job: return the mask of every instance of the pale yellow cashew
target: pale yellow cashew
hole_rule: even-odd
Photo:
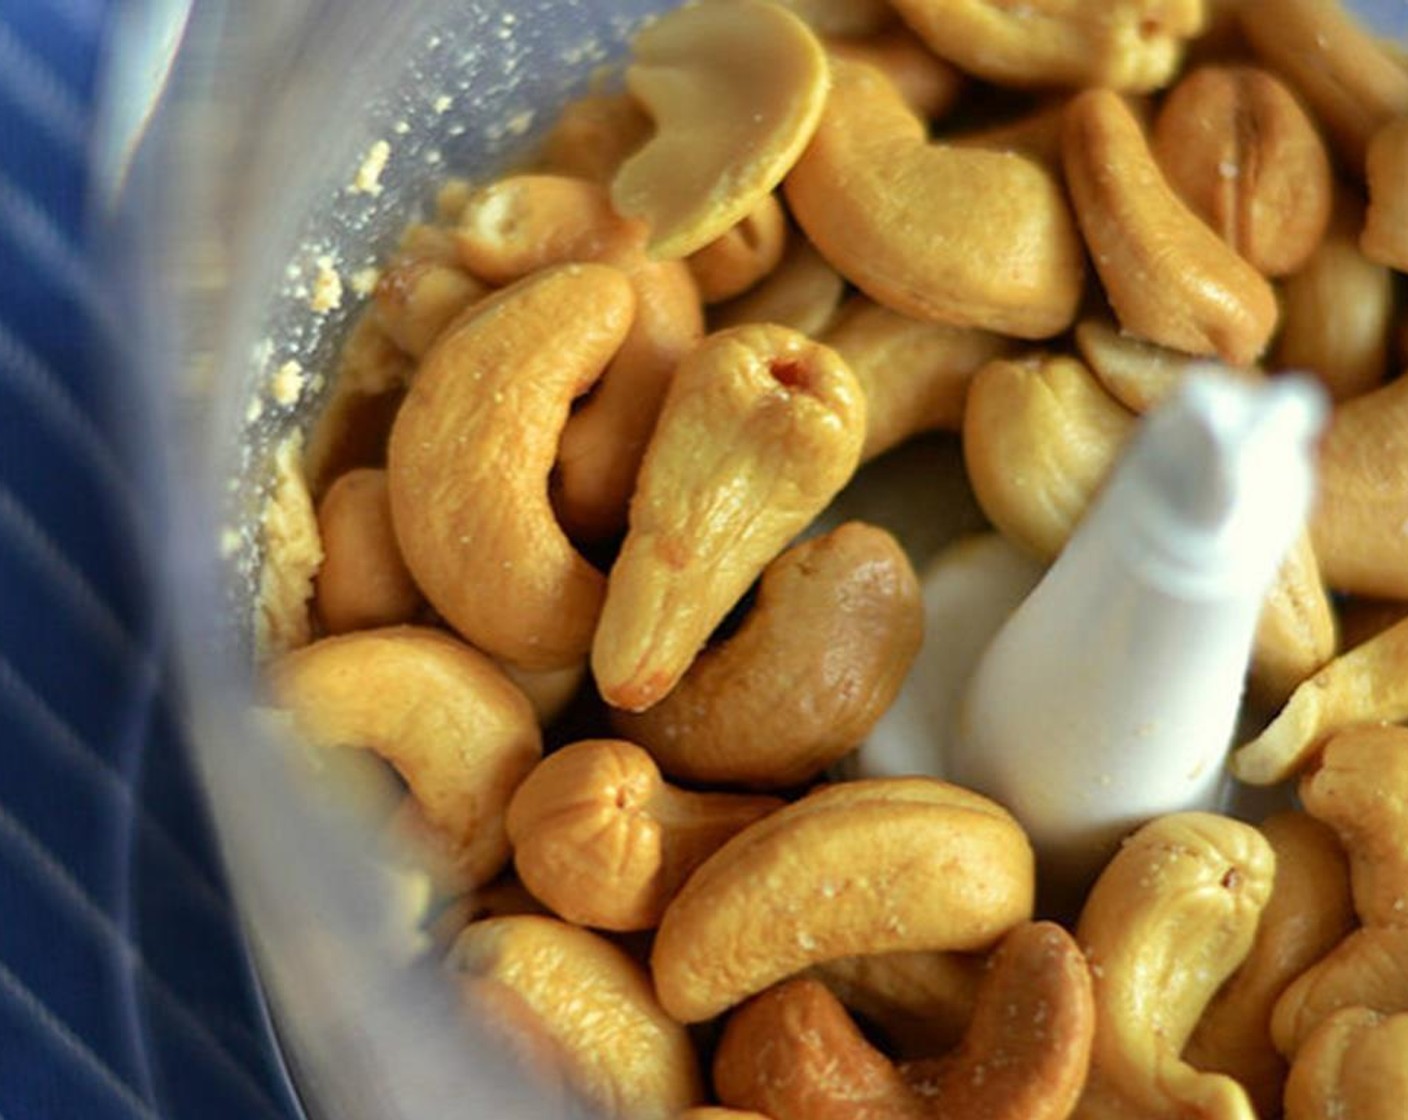
[[[813,140],[787,177],[784,190],[797,222],[836,270],[878,302],[914,317],[1035,339],[1060,333],[1071,323],[1083,291],[1084,265],[1075,225],[1059,183],[1048,169],[1021,155],[929,142],[924,122],[911,111],[898,88],[883,73],[866,64],[838,58],[832,62],[832,90]]]
[[[769,192],[754,210],[722,235],[689,256],[686,262],[699,290],[700,298],[706,303],[716,303],[741,295],[778,268],[788,244],[788,225],[786,215],[775,194]]]
[[[754,324],[771,324],[786,327],[814,337],[822,335],[835,318],[845,293],[845,281],[817,251],[804,236],[791,235],[783,259],[756,287],[736,298],[710,308],[709,321],[713,330]]]
[[[867,63],[884,72],[895,84],[912,110],[922,118],[931,120],[940,117],[956,104],[965,84],[965,76],[953,66],[933,53],[923,41],[903,26],[895,26],[868,37],[831,37],[826,40],[827,49],[834,56]]]
[[[1293,1061],[1315,1030],[1327,1019],[1344,1008],[1365,1007],[1390,1016],[1408,1012],[1408,927],[1372,926],[1355,930],[1327,955],[1298,977],[1277,1000],[1272,1017],[1272,1035],[1279,1052]]]
[[[1348,1008],[1328,1018],[1297,1054],[1285,1094],[1285,1120],[1396,1120],[1403,1115],[1403,1102],[1408,1099],[1408,1014],[1385,1015],[1364,1007]]]

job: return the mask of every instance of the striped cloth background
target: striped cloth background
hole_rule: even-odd
[[[95,88],[110,0],[0,0],[0,1120],[187,1117],[280,1119],[295,1114],[269,1047],[175,723],[163,643],[143,583],[149,571],[136,544],[146,514],[118,435],[125,410],[140,406],[132,387],[115,384],[93,326],[103,318],[104,296],[84,249],[85,203]]]

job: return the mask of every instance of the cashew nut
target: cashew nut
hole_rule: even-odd
[[[1232,772],[1240,781],[1255,785],[1270,785],[1287,779],[1300,770],[1330,735],[1353,724],[1408,720],[1408,619],[1335,658],[1299,685],[1277,717],[1257,737],[1236,750],[1231,757]]]
[[[913,112],[924,120],[939,118],[955,104],[964,86],[964,77],[956,68],[936,55],[912,32],[902,26],[894,26],[871,36],[860,38],[827,38],[826,46],[831,55],[866,63],[885,73],[896,86]]]
[[[1366,167],[1369,203],[1360,245],[1368,259],[1401,271],[1408,271],[1408,205],[1402,196],[1408,183],[1408,117],[1398,117],[1375,132],[1367,150]]]
[[[1010,1120],[1061,1120],[1069,1114],[1086,1075],[1094,1023],[1090,975],[1079,948],[1064,930],[1052,923],[1024,923],[1008,933],[996,951],[979,989],[973,1019],[960,1047],[947,1057],[896,1068],[864,1039],[839,1002],[821,985],[809,979],[791,980],[757,997],[730,1016],[714,1061],[714,1081],[720,1098],[731,1105],[756,1109],[777,1120],[852,1120],[860,1116],[897,1120],[953,1116]],[[1041,1029],[1013,1029],[1036,1023]]]
[[[828,68],[824,48],[804,22],[780,6],[758,0],[716,0],[671,11],[643,29],[632,42],[632,60],[626,71],[626,86],[654,120],[654,133],[617,171],[610,194],[619,213],[649,222],[651,255],[662,260],[683,257],[707,245],[749,214],[780,183],[812,136],[827,96]]]
[[[1059,183],[1049,170],[1022,155],[928,142],[924,122],[910,110],[896,86],[881,72],[866,64],[836,57],[832,64],[832,90],[814,138],[785,180],[785,192],[795,218],[822,254],[841,274],[879,302],[910,316],[1032,338],[1056,335],[1071,323],[1083,290],[1084,266],[1077,231]]]
[[[1330,829],[1303,813],[1286,811],[1267,819],[1259,826],[1275,854],[1275,878],[1247,959],[1209,1003],[1183,1053],[1185,1062],[1197,1069],[1224,1073],[1236,1079],[1247,1091],[1260,1117],[1277,1114],[1288,1068],[1272,1042],[1270,1024],[1273,1005],[1291,981],[1326,954],[1354,927],[1346,859]]]
[[[810,780],[862,741],[894,699],[920,646],[923,624],[917,579],[902,548],[886,531],[852,521],[784,552],[764,569],[756,602],[736,634],[700,654],[671,693],[642,714],[613,713],[613,726],[621,734],[645,746],[668,774],[691,781],[732,783],[778,789]]]
[[[573,265],[539,273],[480,304],[428,353],[390,433],[388,473],[393,521],[405,561],[427,599],[450,624],[485,651],[529,669],[559,668],[579,660],[590,646],[605,587],[605,579],[572,548],[551,511],[547,482],[572,400],[594,380],[626,335],[634,307],[632,288],[623,273],[600,265]]]
[[[385,470],[361,467],[342,476],[330,487],[319,504],[317,515],[324,556],[315,584],[315,608],[327,632],[334,634],[412,621],[424,602],[402,559],[392,526],[386,474]]]
[[[456,266],[421,257],[394,261],[381,275],[373,294],[376,318],[387,335],[401,350],[415,358],[421,358],[457,316],[487,294],[487,286]]]
[[[726,843],[693,874],[665,911],[653,946],[652,965],[661,1005],[683,1023],[706,1019],[805,967],[839,957],[904,950],[933,949],[968,951],[985,948],[1032,913],[1034,881],[1033,855],[1024,833],[1009,814],[982,796],[931,778],[861,780],[824,787],[754,824]]]
[[[770,324],[788,327],[801,333],[816,337],[823,333],[835,317],[845,292],[845,281],[817,251],[805,237],[791,236],[784,257],[777,267],[752,290],[737,298],[712,308],[709,317],[711,325],[716,329],[755,324]]]
[[[567,1082],[603,1115],[624,1120],[674,1120],[679,1112],[702,1101],[703,1095],[697,1059],[687,1032],[664,1013],[653,996],[648,975],[624,952],[599,935],[544,916],[520,915],[484,920],[470,924],[457,939],[446,959],[446,967],[469,981],[477,994],[507,989],[520,999],[529,1015],[520,1023],[559,1064]]]
[[[881,33],[895,23],[895,13],[884,0],[777,0],[785,7],[801,18],[820,35],[863,36]]]
[[[786,328],[755,325],[714,333],[680,365],[674,377],[638,477],[627,535],[611,572],[592,650],[592,668],[600,693],[609,704],[630,711],[642,711],[663,698],[681,678],[706,640],[777,552],[818,514],[854,472],[864,433],[864,402],[854,378],[834,352]]]
[[[613,930],[652,929],[684,880],[730,836],[783,804],[779,799],[719,793],[695,793],[666,785],[649,753],[626,741],[584,740],[557,751],[541,762],[518,788],[508,808],[506,822],[516,868],[522,882],[561,917],[577,924]]]
[[[1109,301],[1124,329],[1165,346],[1196,354],[1217,354],[1233,366],[1248,366],[1262,353],[1276,327],[1278,312],[1275,295],[1267,281],[1181,202],[1162,174],[1136,117],[1115,92],[1096,89],[1077,95],[1067,108],[1063,146],[1064,167],[1077,218]]]
[[[896,9],[937,54],[986,79],[1008,86],[1098,86],[1146,92],[1167,85],[1183,56],[1184,41],[1201,31],[1204,20],[1203,0],[1111,0],[1094,6],[1081,0],[1036,0],[1018,5],[995,0],[893,0]]]
[[[1258,921],[1271,892],[1275,858],[1270,845],[1254,827],[1208,813],[1179,813],[1156,819],[1129,838],[1101,874],[1087,898],[1076,929],[1094,978],[1096,1021],[1090,1074],[1074,1117],[1086,1120],[1132,1116],[1193,1116],[1253,1120],[1254,1114],[1244,1089],[1226,1075],[1195,1070],[1179,1056],[1212,996],[1246,957],[1252,945]]]
[[[949,140],[955,145],[980,147],[999,152],[1015,152],[1036,160],[1057,175],[1061,175],[1061,146],[1066,99],[1058,98],[1032,111],[1009,120],[952,135]]]
[[[969,384],[979,369],[991,360],[1008,355],[1015,348],[1011,340],[985,331],[911,319],[861,296],[856,296],[844,307],[838,320],[821,338],[845,360],[860,384],[866,400],[867,430],[861,461],[868,461],[918,433],[936,429],[955,431],[961,429]]]
[[[1385,1015],[1364,1007],[1346,1008],[1327,1019],[1298,1052],[1285,1092],[1285,1120],[1393,1120],[1402,1114],[1404,1100],[1408,1098],[1408,1014]]]
[[[706,303],[715,303],[736,297],[754,286],[776,268],[782,260],[788,241],[787,218],[775,194],[768,193],[754,210],[721,236],[690,255],[686,262],[698,288],[701,299]]]
[[[1358,929],[1292,983],[1277,1002],[1272,1015],[1272,1037],[1279,1051],[1293,1062],[1314,1031],[1334,1013],[1345,1008],[1364,1007],[1390,1016],[1408,1012],[1408,927],[1371,926]]]
[[[570,102],[563,108],[543,142],[541,169],[547,173],[583,179],[604,185],[609,184],[622,162],[638,149],[651,133],[650,119],[636,101],[627,93],[587,95]]]
[[[584,658],[561,669],[530,671],[522,669],[508,662],[501,662],[500,666],[505,673],[524,694],[533,707],[540,725],[546,728],[559,717],[580,692],[587,675],[587,662]]]
[[[1167,179],[1188,206],[1261,274],[1274,278],[1297,271],[1317,248],[1329,223],[1335,190],[1329,157],[1315,127],[1290,91],[1271,73],[1250,66],[1206,66],[1180,80],[1163,103],[1154,127],[1152,149]]]
[[[511,794],[541,755],[538,726],[527,700],[486,656],[441,632],[418,627],[393,627],[326,638],[277,660],[269,668],[270,687],[277,704],[293,713],[293,724],[303,741],[316,748],[345,746],[372,750],[396,769],[408,785],[427,821],[451,846],[455,862],[470,882],[486,882],[503,866],[510,852],[502,818]]]

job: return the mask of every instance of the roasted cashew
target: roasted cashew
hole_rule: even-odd
[[[772,561],[763,572],[755,604],[736,633],[719,645],[701,653],[670,694],[642,714],[612,713],[616,732],[648,748],[667,774],[690,781],[738,784],[759,788],[783,788],[808,781],[859,744],[895,699],[922,640],[923,620],[918,581],[902,548],[887,531],[852,521],[821,537],[798,544]]]
[[[1101,86],[1125,90],[1148,91],[1167,85],[1181,60],[1185,41],[1201,30],[1204,17],[1203,0],[1114,0],[1094,6],[1082,0],[1035,0],[1019,5],[993,0],[893,0],[897,11],[941,57],[948,58],[965,70],[1005,86]]]
[[[590,646],[605,587],[605,579],[572,548],[552,513],[547,482],[572,399],[590,385],[625,338],[634,308],[633,290],[624,274],[601,265],[573,265],[539,273],[480,304],[429,352],[397,417],[390,439],[388,472],[393,520],[404,559],[424,594],[447,621],[483,650],[528,669],[560,668],[578,661]]]
[[[694,869],[736,832],[784,804],[776,798],[722,793],[694,793],[665,784],[655,762],[646,751],[624,740],[595,739],[578,742],[557,751],[539,763],[519,787],[509,805],[506,823],[518,875],[525,885],[560,916],[575,924],[619,931],[655,928],[665,907]]]
[[[1403,1114],[1403,1102],[1408,1099],[1408,1014],[1385,1016],[1366,1007],[1346,1008],[1327,1019],[1298,1052],[1285,1092],[1285,1120],[1395,1120]]]
[[[866,64],[838,58],[832,62],[832,90],[814,138],[785,180],[785,193],[798,223],[837,270],[878,302],[914,317],[1033,338],[1056,335],[1071,323],[1083,290],[1084,266],[1077,230],[1059,183],[1049,170],[1021,155],[928,142],[924,122],[910,110],[896,86],[881,72]]]
[[[1390,1016],[1408,1012],[1408,927],[1362,927],[1341,941],[1337,947],[1301,975],[1286,990],[1273,1008],[1272,1036],[1279,1051],[1293,1061],[1317,1027],[1336,1012],[1345,1008],[1364,1007]]]
[[[1261,58],[1297,90],[1334,142],[1346,166],[1357,173],[1363,166],[1366,149],[1374,133],[1392,118],[1408,114],[1408,74],[1338,0],[1259,0],[1243,4],[1238,12],[1244,36]]]
[[[1211,997],[1248,955],[1262,910],[1271,893],[1275,856],[1257,829],[1228,818],[1205,813],[1179,813],[1156,819],[1134,834],[1108,864],[1089,894],[1075,933],[1090,963],[1094,981],[1096,1021],[1090,1076],[1073,1117],[1085,1120],[1135,1116],[1162,1117],[1187,1116],[1251,1120],[1255,1117],[1245,1091],[1228,1076],[1197,1071],[1179,1057]]]
[[[723,234],[685,259],[704,303],[715,303],[736,297],[754,286],[779,266],[787,246],[788,228],[786,215],[775,194],[769,192],[750,213]]]
[[[1325,745],[1317,765],[1300,779],[1299,795],[1307,813],[1333,827],[1349,857],[1355,909],[1364,925],[1408,926],[1408,729],[1392,726],[1368,725],[1338,733]]]
[[[825,44],[832,56],[868,63],[886,74],[897,87],[912,111],[921,118],[931,120],[940,117],[956,103],[965,83],[964,75],[953,66],[936,55],[912,32],[902,26],[893,26],[872,36],[860,38],[829,37]]]
[[[277,706],[293,712],[293,724],[302,739],[315,748],[350,747],[370,749],[395,768],[409,786],[427,823],[450,844],[454,862],[470,883],[485,882],[500,870],[510,853],[502,819],[511,794],[541,755],[541,741],[533,711],[525,698],[486,656],[441,632],[417,627],[393,627],[326,638],[281,658],[269,667],[269,683]]]
[[[686,1030],[668,1017],[655,1000],[647,974],[628,955],[601,936],[546,916],[524,915],[485,919],[465,927],[446,958],[446,967],[470,983],[472,993],[483,994],[506,988],[519,998],[529,1014],[520,1024],[553,1059],[566,1064],[560,1074],[602,1115],[625,1120],[673,1120],[679,1112],[702,1101],[703,1095],[696,1055]],[[483,1020],[493,1026],[496,1016]]]
[[[1067,108],[1063,144],[1064,168],[1077,219],[1109,301],[1124,329],[1165,346],[1197,354],[1216,354],[1233,366],[1248,366],[1262,353],[1277,324],[1277,302],[1269,283],[1181,202],[1162,174],[1136,117],[1118,95],[1108,90],[1089,90],[1075,97]]]
[[[792,234],[782,262],[752,290],[710,310],[709,321],[714,330],[753,324],[770,324],[784,326],[814,337],[822,335],[835,317],[845,292],[845,281],[804,237]]]
[[[1403,196],[1408,177],[1408,117],[1398,117],[1378,130],[1369,144],[1366,160],[1366,173],[1369,201],[1360,247],[1369,259],[1400,271],[1408,271],[1408,206]]]
[[[979,987],[973,1018],[959,1049],[946,1057],[897,1068],[863,1038],[840,1003],[821,985],[809,979],[791,980],[758,996],[730,1017],[714,1061],[714,1080],[720,1098],[731,1105],[755,1109],[777,1120],[900,1120],[943,1117],[986,1118],[990,1120],[1065,1120],[1078,1096],[1088,1067],[1094,1022],[1090,973],[1076,943],[1058,925],[1043,922],[1018,925],[1001,942]]]
[[[386,335],[405,353],[419,359],[425,354],[456,317],[487,294],[487,286],[457,266],[423,258],[396,260],[381,274],[373,294],[375,316]]]
[[[780,6],[758,0],[716,0],[669,11],[635,37],[625,79],[629,90],[654,120],[654,132],[641,148],[623,162],[612,182],[611,198],[620,214],[645,220],[651,228],[649,251],[658,259],[682,258],[708,244],[750,213],[782,180],[812,136],[827,96],[828,70],[825,50],[805,23]]]
[[[1153,129],[1152,149],[1167,179],[1188,206],[1264,276],[1279,277],[1296,271],[1307,261],[1325,234],[1336,192],[1329,157],[1315,127],[1292,93],[1272,74],[1251,66],[1206,66],[1183,77],[1164,100]]]
[[[489,918],[525,914],[548,914],[547,908],[538,900],[509,872],[458,897],[443,907],[437,916],[427,925],[426,930],[434,946],[442,956],[449,951],[455,940],[468,924]]]
[[[1331,734],[1355,724],[1408,720],[1408,619],[1335,658],[1298,686],[1280,713],[1256,738],[1234,751],[1230,760],[1233,773],[1241,781],[1255,785],[1268,785],[1283,781],[1297,773]]]
[[[325,557],[315,582],[315,607],[326,631],[333,634],[413,621],[424,601],[402,559],[392,526],[386,471],[373,468],[360,468],[343,475],[330,487],[319,503],[317,517]]]
[[[652,262],[645,257],[646,227],[615,214],[604,187],[586,181],[546,175],[521,175],[501,179],[470,197],[456,229],[460,254],[474,271],[499,283],[520,279],[543,267],[574,261],[594,261],[617,267],[629,277],[636,294],[636,317],[618,352],[585,402],[571,413],[562,431],[555,482],[555,506],[570,536],[605,540],[622,530],[639,465],[675,366],[702,338],[703,322],[697,289],[683,262]]]
[[[981,330],[920,321],[895,312],[858,295],[845,305],[838,319],[820,338],[845,360],[859,382],[866,399],[867,433],[861,456],[863,462],[880,455],[916,433],[937,429],[956,431],[961,428],[969,383],[985,363],[1013,352],[1015,345],[1010,339]]]
[[[1259,825],[1276,856],[1275,879],[1248,957],[1207,1006],[1182,1054],[1185,1061],[1196,1069],[1226,1073],[1245,1087],[1259,1116],[1274,1116],[1280,1104],[1288,1067],[1272,1042],[1270,1024],[1273,1004],[1293,980],[1333,948],[1354,926],[1347,863],[1332,830],[1303,813],[1285,810]]]
[[[1033,855],[1023,831],[1005,810],[978,794],[930,778],[858,780],[824,787],[757,822],[726,843],[696,871],[666,909],[654,945],[651,964],[662,1005],[681,1022],[702,1021],[806,967],[835,958],[866,953],[927,949],[970,951],[985,948],[1031,914],[1034,885]]]
[[[854,377],[834,352],[784,327],[754,326],[714,333],[680,365],[673,379],[639,475],[626,538],[610,574],[605,601],[592,649],[592,668],[600,693],[610,705],[641,712],[664,697],[678,682],[708,638],[772,558],[823,509],[854,472],[864,434],[864,402]]]
[[[627,93],[587,95],[568,103],[561,111],[544,140],[540,163],[542,172],[583,179],[604,185],[608,185],[622,162],[642,145],[651,132],[650,119],[635,100]]]

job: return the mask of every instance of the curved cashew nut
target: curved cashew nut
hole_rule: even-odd
[[[1259,1116],[1275,1115],[1281,1101],[1287,1066],[1272,1042],[1270,1025],[1273,1006],[1288,984],[1333,948],[1354,926],[1346,861],[1331,829],[1303,813],[1287,811],[1269,818],[1259,826],[1275,853],[1276,867],[1271,896],[1262,914],[1251,949],[1245,961],[1209,1003],[1182,1055],[1196,1069],[1226,1073],[1245,1087]]]
[[[1018,925],[1000,943],[979,988],[972,1022],[958,1051],[944,1058],[896,1068],[864,1039],[841,1005],[822,985],[807,979],[791,980],[755,998],[730,1017],[715,1059],[714,1078],[720,1098],[733,1105],[756,1109],[778,1120],[849,1120],[859,1115],[892,1120],[913,1117],[982,1117],[994,1120],[1062,1120],[1070,1113],[1086,1076],[1094,1025],[1090,973],[1078,947],[1061,927],[1046,922]]]
[[[782,788],[808,781],[862,741],[897,695],[921,642],[923,623],[918,581],[901,546],[885,531],[853,521],[786,551],[764,569],[755,605],[733,637],[701,653],[669,695],[642,714],[612,713],[615,730],[648,748],[666,772],[689,781],[734,783],[763,788]]]
[[[330,487],[318,505],[317,518],[325,556],[315,582],[315,606],[327,632],[334,634],[412,621],[424,602],[401,556],[392,524],[386,471],[362,467],[344,474]]]
[[[1118,95],[1108,90],[1089,90],[1075,97],[1067,108],[1063,147],[1066,178],[1081,229],[1113,309],[1125,329],[1163,345],[1195,354],[1217,354],[1233,366],[1248,366],[1261,354],[1277,325],[1278,311],[1274,292],[1263,277],[1226,244],[1175,195],[1155,161],[1139,122]]]
[[[1273,1039],[1279,1051],[1293,1061],[1317,1027],[1337,1011],[1358,1006],[1393,1015],[1408,1012],[1408,928],[1376,926],[1359,928],[1292,983],[1275,1004],[1271,1023]]]
[[[1274,852],[1256,828],[1208,813],[1181,813],[1158,818],[1135,833],[1108,864],[1088,896],[1077,927],[1077,939],[1084,948],[1094,977],[1096,1026],[1090,1075],[1074,1116],[1086,1120],[1133,1115],[1186,1115],[1254,1120],[1245,1091],[1228,1076],[1194,1070],[1179,1057],[1209,1000],[1249,953],[1262,909],[1270,896],[1274,869]]]
[[[695,868],[736,832],[784,804],[777,798],[719,793],[694,793],[665,784],[655,762],[645,750],[622,740],[585,740],[556,751],[538,765],[519,787],[509,805],[506,822],[516,868],[523,883],[560,916],[576,924],[621,931],[655,928],[666,905]]]
[[[717,0],[672,11],[646,27],[632,42],[632,60],[626,71],[626,85],[654,120],[655,131],[640,150],[623,162],[612,183],[611,197],[620,214],[646,220],[651,228],[650,255],[663,260],[686,256],[708,244],[746,216],[780,183],[814,132],[826,98],[828,71],[825,51],[804,22],[781,7],[758,0]]]
[[[542,272],[488,299],[428,353],[392,429],[387,465],[393,520],[404,558],[418,585],[437,611],[479,648],[528,669],[559,668],[579,660],[590,646],[605,587],[605,579],[572,548],[551,511],[547,482],[572,399],[590,385],[625,337],[634,308],[633,292],[624,274],[601,265],[579,265]]]
[[[869,779],[824,787],[747,828],[725,844],[694,873],[667,908],[654,943],[652,966],[662,1006],[683,1023],[702,1021],[804,967],[842,956],[915,949],[982,950],[1031,914],[1034,885],[1033,855],[1024,833],[1008,813],[984,797],[935,779]]]
[[[1031,338],[1055,335],[1070,325],[1083,291],[1084,262],[1076,229],[1059,183],[1046,168],[1020,155],[929,143],[923,122],[911,112],[895,84],[872,66],[840,58],[833,60],[832,91],[813,140],[785,180],[785,192],[795,218],[828,261],[873,299],[907,315]]]
[[[641,468],[625,541],[610,574],[605,602],[592,649],[592,667],[602,697],[615,707],[638,712],[659,701],[675,686],[712,632],[780,549],[812,520],[849,479],[857,463],[864,430],[864,403],[854,378],[833,351],[785,328],[757,325],[712,334],[677,369]]]
[[[782,259],[788,243],[788,227],[786,215],[775,194],[769,193],[749,214],[722,235],[689,256],[686,262],[698,288],[701,299],[706,303],[715,303],[734,298],[751,288],[777,268]]]
[[[541,740],[531,705],[488,658],[440,631],[414,627],[394,627],[326,638],[283,657],[269,667],[269,682],[276,704],[292,711],[295,730],[314,747],[350,746],[372,750],[401,773],[428,824],[445,839],[456,864],[473,884],[489,880],[509,857],[503,817],[511,794],[541,755]]]
[[[696,1054],[685,1028],[672,1021],[655,1001],[646,972],[623,951],[599,935],[541,915],[518,915],[473,922],[460,934],[446,958],[446,967],[470,984],[471,1004],[484,999],[507,988],[523,1012],[517,1025],[578,1093],[603,1114],[621,1120],[674,1120],[679,1112],[703,1100]]]
[[[769,324],[788,327],[803,334],[819,336],[834,319],[845,292],[845,281],[804,237],[792,236],[780,264],[750,292],[710,309],[709,321],[715,329],[755,324]]]
[[[586,657],[561,669],[533,671],[524,670],[508,662],[501,662],[500,666],[505,673],[524,694],[534,708],[540,726],[547,728],[559,717],[580,692],[587,675]]]
[[[1323,1120],[1329,1116],[1344,1120],[1392,1120],[1401,1114],[1403,1101],[1408,1098],[1408,1014],[1386,1015],[1363,1007],[1345,1009],[1328,1018],[1298,1052],[1286,1087],[1284,1120]]]
[[[1301,779],[1298,791],[1307,813],[1333,828],[1349,856],[1355,909],[1364,925],[1408,926],[1408,728],[1370,725],[1341,732],[1328,741],[1316,766]]]

